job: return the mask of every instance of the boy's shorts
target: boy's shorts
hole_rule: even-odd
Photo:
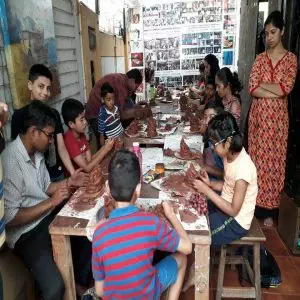
[[[162,291],[166,290],[168,287],[176,282],[178,274],[178,267],[177,262],[173,256],[169,255],[162,260],[153,267],[155,267],[157,271],[157,275],[162,286]]]

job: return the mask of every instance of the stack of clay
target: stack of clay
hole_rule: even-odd
[[[123,140],[119,137],[118,137],[114,139],[114,146],[113,150],[114,152],[123,148],[124,144]]]
[[[114,207],[114,202],[112,197],[109,195],[105,194],[104,197],[104,214],[105,218],[107,218],[108,219],[112,210],[116,207]]]
[[[165,149],[163,151],[164,156],[171,157],[174,155],[174,151],[173,151],[169,148]]]
[[[189,91],[189,98],[194,100],[200,97],[191,89]]]
[[[86,195],[89,195],[90,198],[94,198],[99,194],[102,189],[104,185],[104,180],[102,174],[102,172],[100,166],[99,166],[97,167],[96,167],[90,172],[89,177],[89,183],[86,188]]]
[[[126,131],[127,134],[130,135],[137,135],[139,131],[139,125],[137,120],[133,120],[129,126],[128,127]]]
[[[173,101],[171,93],[168,89],[166,92],[166,101],[168,102],[172,102]]]
[[[157,135],[156,124],[156,120],[153,118],[149,118],[148,120],[147,133],[147,137],[151,138],[156,137],[157,137],[158,133]]]
[[[173,193],[183,205],[187,208],[191,207],[195,209],[200,215],[207,213],[207,207],[206,200],[204,195],[199,193],[194,189],[193,185],[193,181],[198,178],[199,175],[195,168],[192,163],[186,173],[177,173],[169,175],[164,181],[163,185],[165,189],[173,191]]]
[[[179,102],[180,104],[180,108],[182,112],[186,111],[187,107],[188,101],[187,97],[185,95],[181,95],[180,98]]]
[[[192,158],[194,157],[194,153],[192,152],[191,151],[183,138],[182,137],[180,144],[180,156],[183,158]]]
[[[196,115],[192,113],[190,116],[190,132],[199,132],[199,120],[197,116],[194,116]]]

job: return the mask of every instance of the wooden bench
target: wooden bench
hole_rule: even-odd
[[[261,299],[261,289],[260,266],[260,243],[266,241],[265,237],[256,218],[254,217],[250,228],[247,235],[239,240],[237,240],[228,245],[222,246],[221,249],[219,266],[218,273],[217,292],[216,296],[216,300],[220,300],[222,297],[227,298],[248,298]],[[236,265],[237,264],[242,264],[242,270],[243,278],[246,278],[247,274],[248,274],[253,287],[224,287],[223,285],[225,268],[226,264]],[[230,245],[243,245],[243,255],[226,256],[227,250]],[[251,267],[248,258],[248,246],[253,247],[253,270]]]

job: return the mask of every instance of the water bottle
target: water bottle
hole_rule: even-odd
[[[135,153],[139,160],[140,167],[141,177],[141,182],[143,177],[142,170],[142,155],[140,147],[138,142],[134,142],[133,145],[132,151]]]
[[[153,100],[155,95],[155,89],[153,84],[150,85],[149,93],[149,97],[150,95],[149,100]]]

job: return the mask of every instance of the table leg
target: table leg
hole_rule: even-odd
[[[53,252],[54,259],[61,274],[63,278],[65,285],[65,293],[64,300],[72,300],[76,299],[75,283],[74,276],[72,256],[71,250],[70,237],[63,235],[51,235],[52,244]]]
[[[196,244],[195,247],[195,300],[208,300],[209,298],[209,277],[210,255],[210,245],[204,244]]]

